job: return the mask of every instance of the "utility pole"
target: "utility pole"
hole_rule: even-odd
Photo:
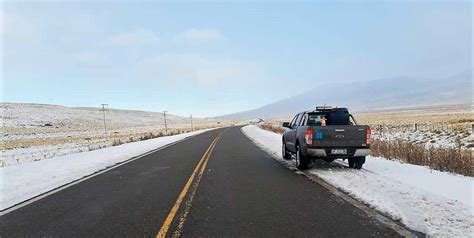
[[[191,113],[190,117],[191,127],[191,131],[195,130],[193,128],[193,118]]]
[[[107,130],[105,116],[105,112],[109,110],[104,107],[108,106],[108,104],[100,104],[102,105],[102,109],[98,111],[102,111],[103,112],[103,116],[104,130],[106,136],[107,134]]]
[[[164,111],[163,114],[164,118],[165,130],[165,135],[168,135],[167,128],[167,124],[166,115],[167,111]]]

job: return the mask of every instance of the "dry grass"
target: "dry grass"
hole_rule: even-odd
[[[143,140],[160,137],[165,135],[165,131],[162,129],[158,129],[145,132],[136,132],[114,133],[110,133],[107,135],[96,134],[86,135],[76,135],[70,136],[66,135],[51,137],[37,138],[33,137],[22,139],[3,141],[0,145],[0,150],[6,150],[18,148],[27,148],[35,146],[54,145],[58,145],[66,143],[71,143],[81,141],[89,141],[92,145],[94,142],[105,141],[112,141],[112,144],[116,144],[120,141],[124,143]],[[188,128],[173,128],[168,130],[168,135],[174,135],[192,131]],[[210,128],[213,126],[201,126],[194,129],[196,130]]]
[[[127,143],[152,139],[161,137],[166,136],[170,136],[185,133],[192,132],[192,130],[186,128],[182,129],[178,128],[179,129],[173,129],[168,131],[168,135],[164,130],[159,131],[155,133],[151,132],[148,132],[126,138],[122,138],[114,139],[111,146],[115,146]],[[206,127],[198,127],[200,128],[196,128],[196,130],[207,129],[209,128]]]
[[[400,161],[411,164],[426,166],[436,170],[450,172],[468,176],[474,176],[472,153],[470,149],[465,149],[460,146],[453,148],[437,148],[431,147],[427,148],[424,146],[405,142],[401,140],[389,141],[373,140],[371,147],[371,155]]]
[[[270,123],[262,123],[264,124],[259,124],[258,126],[263,129],[271,131],[279,134],[284,134],[282,133],[286,130],[285,129],[279,126],[276,126]]]

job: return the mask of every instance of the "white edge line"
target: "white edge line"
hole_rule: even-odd
[[[46,197],[68,188],[72,186],[82,182],[86,180],[102,174],[118,167],[126,164],[148,155],[176,144],[206,132],[212,131],[223,127],[219,127],[207,131],[186,137],[177,141],[175,141],[137,156],[133,157],[100,170],[94,172],[81,178],[72,181],[35,196],[18,203],[2,210],[0,210],[0,217],[18,209],[28,205]]]

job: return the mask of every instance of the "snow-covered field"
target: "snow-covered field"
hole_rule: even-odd
[[[20,103],[0,103],[1,116],[3,126],[1,136],[1,150],[0,167],[10,166],[50,158],[108,147],[123,142],[137,141],[146,134],[164,135],[164,117],[162,113],[141,111],[109,109],[106,113],[107,134],[105,134],[103,118],[103,112],[96,108],[75,108],[52,105]],[[191,127],[190,118],[171,115],[166,115],[169,132],[175,134],[190,131]],[[193,122],[194,128],[203,129],[217,126],[217,121],[195,118]]]
[[[419,231],[431,236],[448,237],[471,237],[474,233],[474,178],[443,172],[435,171],[426,167],[407,164],[369,156],[363,170],[348,169],[343,161],[330,163],[316,163],[309,171],[319,177],[353,197],[386,214],[393,219],[398,220],[412,229]],[[259,146],[279,162],[291,169],[294,169],[294,162],[284,160],[281,156],[281,135],[273,132],[267,131],[255,126],[247,126],[242,128],[243,132]]]
[[[357,120],[360,124],[366,124],[371,126],[374,134],[374,139],[387,140],[401,140],[410,143],[424,145],[427,147],[456,147],[460,146],[465,148],[474,147],[474,139],[472,136],[472,124],[474,120],[473,105],[467,104],[462,104],[458,105],[453,105],[422,107],[377,110],[355,113]]]
[[[441,147],[445,148],[449,147],[454,148],[460,147],[465,148],[467,147],[472,148],[474,145],[474,139],[472,136],[471,132],[467,131],[464,132],[456,131],[441,130],[437,131],[424,130],[410,131],[402,131],[395,129],[393,129],[388,131],[384,132],[373,130],[373,139],[379,139],[385,141],[403,140],[409,143],[418,144],[424,145],[426,148],[431,147]]]
[[[0,210],[4,209],[55,188],[96,172],[107,168],[136,156],[169,144],[213,129],[207,129],[198,131],[171,136],[167,136],[153,139],[130,143],[112,147],[96,150],[62,156],[51,159],[44,160],[0,168],[0,187],[1,191],[0,204]]]

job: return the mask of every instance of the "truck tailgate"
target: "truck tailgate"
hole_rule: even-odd
[[[366,133],[368,126],[339,125],[337,126],[316,126],[310,127],[314,130],[312,147],[356,147],[367,146],[366,141]]]

